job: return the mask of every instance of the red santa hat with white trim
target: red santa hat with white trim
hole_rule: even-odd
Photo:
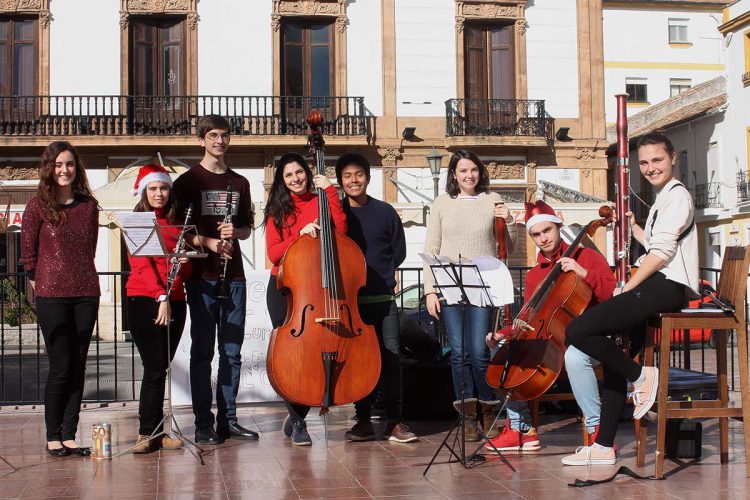
[[[160,165],[151,163],[140,167],[134,186],[131,192],[133,196],[141,196],[143,191],[150,182],[162,182],[168,184],[171,188],[173,182],[169,174],[165,168]]]
[[[530,232],[532,227],[537,223],[547,221],[562,225],[562,220],[556,215],[554,209],[542,200],[537,200],[535,203],[525,202],[525,218],[527,231]]]

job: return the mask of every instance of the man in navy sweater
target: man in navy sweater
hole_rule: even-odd
[[[400,324],[394,296],[396,269],[406,258],[406,246],[403,226],[399,216],[391,205],[368,196],[366,190],[370,180],[370,164],[362,155],[352,153],[340,156],[335,168],[338,182],[346,194],[342,206],[347,216],[348,236],[358,244],[365,256],[367,267],[366,285],[360,290],[358,300],[360,314],[365,322],[374,326],[379,341],[382,363],[381,382],[386,408],[387,424],[384,433],[386,439],[404,443],[419,441],[418,437],[401,422],[401,403],[402,399],[401,370],[399,359],[400,345]],[[355,403],[357,422],[345,436],[348,441],[369,441],[377,438],[371,422],[371,404],[369,396]]]

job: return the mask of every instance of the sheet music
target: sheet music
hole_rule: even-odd
[[[122,229],[123,238],[131,255],[138,256],[164,256],[166,253],[161,240],[159,236],[159,232],[155,230],[156,220],[156,216],[154,212],[143,212],[119,211],[115,213]]]
[[[497,306],[514,303],[514,291],[511,273],[505,264],[497,258],[489,256],[481,256],[473,259],[461,259],[461,265],[455,265],[455,272],[458,276],[454,276],[454,269],[449,267],[449,271],[439,267],[432,267],[438,287],[448,304],[455,304],[461,301],[461,289],[450,286],[456,284],[456,279],[461,279],[462,283],[466,286],[465,290],[470,304],[481,307],[488,306]],[[428,266],[437,266],[441,264],[451,264],[456,262],[445,256],[432,256],[420,253],[419,255]],[[474,286],[482,286],[490,288],[474,288]],[[447,285],[442,288],[438,285]]]
[[[455,285],[455,279],[445,269],[438,267],[432,267],[432,272],[434,273],[437,285]],[[460,289],[456,288],[441,288],[440,292],[446,300],[448,304],[458,304],[462,299]],[[433,256],[421,253],[418,254],[428,266],[438,266],[441,264],[452,263],[451,259],[445,256]]]

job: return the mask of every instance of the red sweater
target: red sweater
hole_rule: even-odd
[[[290,194],[295,207],[294,214],[289,216],[285,222],[282,233],[279,233],[272,219],[267,220],[265,226],[267,255],[273,266],[271,272],[272,276],[277,276],[280,263],[290,245],[299,238],[299,231],[318,217],[318,199],[316,194],[308,192],[301,196]],[[347,234],[347,226],[346,215],[343,210],[337,191],[334,186],[329,186],[325,191],[328,198],[331,216],[335,230],[342,234]]]
[[[575,261],[588,271],[585,281],[591,286],[593,293],[589,308],[610,298],[615,287],[616,283],[615,277],[606,260],[600,253],[592,249],[580,248],[572,254]],[[525,296],[524,303],[528,302],[537,286],[549,273],[554,265],[570,246],[563,241],[551,259],[547,259],[542,252],[538,253],[536,266],[526,274],[525,285]]]
[[[131,272],[126,285],[127,297],[141,296],[150,297],[156,299],[166,292],[166,284],[168,269],[168,257],[149,257],[133,256],[128,254]],[[189,277],[192,271],[190,262],[181,266],[170,293],[170,300],[185,300],[184,280]],[[181,229],[177,227],[160,227],[161,232],[166,248],[171,251],[175,248]],[[161,226],[169,226],[170,224],[163,216],[162,211],[156,211],[157,223]]]

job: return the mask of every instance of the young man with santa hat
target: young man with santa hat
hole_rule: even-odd
[[[593,293],[589,308],[610,298],[616,285],[614,276],[605,258],[595,250],[587,248],[579,248],[573,252],[572,257],[561,257],[570,246],[562,240],[560,229],[563,223],[551,207],[541,199],[534,203],[526,203],[526,228],[538,249],[537,265],[526,274],[524,302],[528,302],[536,288],[552,270],[556,263],[560,262],[563,271],[577,273],[591,288]],[[598,431],[600,415],[600,401],[597,382],[593,369],[596,361],[572,346],[567,348],[565,355],[565,365],[574,395],[583,413],[588,434],[594,439]],[[489,441],[501,452],[523,452],[540,450],[540,443],[536,430],[532,426],[527,402],[509,401],[506,408],[509,419],[501,434]],[[487,343],[491,346],[502,340],[502,332],[487,334]],[[492,449],[487,443],[485,448]]]

